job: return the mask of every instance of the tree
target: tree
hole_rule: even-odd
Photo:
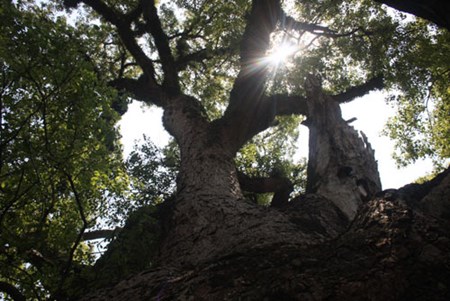
[[[378,2],[383,3],[397,9],[426,19],[431,21],[440,26],[450,30],[450,18],[449,20],[450,7],[449,3],[441,1],[430,1],[416,0],[407,2],[395,0],[375,0]]]
[[[429,297],[438,300],[449,296],[448,248],[448,170],[428,183],[408,186],[401,190],[382,192],[373,150],[363,133],[359,134],[341,116],[339,104],[384,86],[398,86],[410,92],[414,87],[401,84],[408,79],[380,74],[395,69],[391,62],[404,58],[395,49],[400,25],[380,7],[369,1],[360,1],[356,7],[345,1],[301,1],[294,8],[300,15],[290,16],[280,0],[229,1],[222,3],[211,1],[179,1],[158,5],[153,1],[130,1],[118,4],[114,1],[90,0],[67,0],[66,7],[79,8],[81,3],[86,11],[77,26],[88,47],[83,59],[92,69],[98,84],[107,83],[121,94],[164,109],[163,123],[180,149],[176,193],[157,207],[152,203],[134,212],[102,258],[93,267],[70,268],[71,281],[55,289],[50,285],[47,289],[58,299],[80,297],[88,289],[95,291],[85,300],[134,299],[255,299],[282,300],[311,299],[405,299]],[[305,115],[304,123],[310,131],[306,192],[288,201],[292,183],[286,179],[288,166],[281,175],[273,168],[261,177],[238,173],[235,157],[242,158],[241,171],[249,172],[247,145],[262,132],[273,133],[282,125],[287,129],[300,120],[291,115]],[[292,68],[273,63],[267,57],[277,39],[288,45],[303,45],[300,55],[292,53]],[[243,189],[253,193],[274,192],[271,208],[245,200]],[[149,165],[130,159],[138,183],[145,184],[140,177]],[[97,290],[149,267],[153,268],[117,285],[114,289]],[[275,134],[271,150],[283,150],[283,139]],[[422,71],[410,60],[403,75]],[[75,202],[79,204],[72,175],[68,179]],[[449,33],[437,30],[428,38],[438,40]],[[82,230],[72,250],[76,249],[87,225],[83,217]],[[120,111],[111,100],[91,97]],[[281,152],[265,162],[282,163]],[[430,52],[437,55],[439,47],[431,47]],[[101,162],[100,167],[109,168],[109,163]],[[83,37],[84,32],[94,32],[92,36]],[[438,141],[448,142],[448,134]],[[91,192],[99,186],[85,188]],[[417,80],[423,86],[429,82]],[[444,121],[438,124],[448,128]]]
[[[2,28],[0,48],[1,87],[0,94],[0,226],[0,271],[2,284],[11,288],[20,283],[20,291],[27,299],[43,297],[51,290],[54,294],[63,289],[74,267],[90,263],[94,260],[91,248],[82,244],[83,232],[97,224],[97,219],[107,215],[112,195],[121,195],[127,185],[114,125],[120,116],[112,108],[112,102],[118,94],[96,77],[94,66],[86,59],[81,33],[68,27],[63,19],[50,20],[47,10],[21,11],[7,1],[2,1],[0,12]]]

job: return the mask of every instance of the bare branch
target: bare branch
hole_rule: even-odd
[[[82,237],[85,231],[88,226],[88,222],[85,215],[83,206],[82,201],[74,182],[72,176],[66,172],[66,176],[72,191],[74,195],[76,205],[79,212],[80,217],[82,221],[82,226],[74,243],[70,251],[68,260],[62,272],[61,278],[58,287],[57,294],[62,290],[72,264],[74,255],[77,248],[82,240]]]
[[[107,21],[116,26],[119,35],[126,48],[131,54],[142,69],[149,79],[148,84],[150,84],[154,87],[158,86],[155,76],[155,72],[153,63],[138,44],[130,27],[130,16],[125,16],[114,10],[107,5],[101,0],[66,0],[66,6],[75,7],[78,3],[82,2],[89,6],[93,9]]]
[[[381,76],[377,76],[362,84],[357,86],[351,87],[344,92],[340,94],[332,96],[332,98],[336,101],[340,103],[344,103],[349,102],[353,100],[358,97],[360,97],[364,95],[373,90],[380,89],[384,88],[383,76],[379,75]]]
[[[280,207],[288,203],[289,196],[293,189],[293,185],[289,179],[285,177],[251,177],[241,172],[238,172],[238,179],[242,189],[249,192],[260,193],[268,193],[273,192],[274,194],[271,204],[272,207]]]
[[[110,85],[120,91],[123,91],[131,94],[134,99],[148,103],[152,103],[158,106],[163,106],[165,103],[166,95],[161,88],[152,86],[148,84],[149,80],[144,74],[138,79],[124,78],[120,78],[109,82]]]
[[[276,115],[280,116],[285,115],[293,115],[291,114],[300,115],[307,115],[307,107],[306,98],[299,96],[293,96],[282,94],[276,94],[278,95],[273,95],[269,97],[269,101],[276,102]]]

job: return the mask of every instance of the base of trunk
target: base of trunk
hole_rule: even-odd
[[[330,225],[321,225],[328,222],[314,216],[333,217],[331,206],[326,209],[327,200],[312,194],[292,204],[292,208],[279,211],[278,215],[285,215],[289,223],[296,223],[304,238],[310,235],[311,241],[279,240],[275,243],[261,240],[259,244],[246,242],[243,238],[234,238],[234,243],[241,241],[242,245],[237,244],[221,256],[217,253],[209,259],[192,266],[173,266],[167,262],[158,268],[146,271],[119,283],[115,286],[86,297],[82,300],[325,300],[450,300],[450,220],[446,217],[449,211],[431,211],[422,203],[427,200],[444,208],[447,203],[450,175],[448,171],[428,184],[406,186],[402,189],[382,192],[363,206],[350,226],[336,237],[327,230]],[[268,218],[248,215],[241,218],[244,225],[259,225],[264,222],[273,225]],[[224,229],[238,228],[224,221]],[[335,223],[342,219],[337,213]],[[196,253],[200,248],[193,244]],[[227,243],[218,244],[219,249]],[[280,233],[281,238],[287,234]]]
[[[177,266],[194,266],[209,261],[213,261],[228,254],[240,253],[250,248],[264,248],[268,246],[282,244],[307,245],[316,244],[335,237],[344,231],[348,223],[347,219],[333,203],[319,196],[311,195],[290,202],[288,206],[278,209],[260,206],[245,200],[215,199],[202,200],[184,199],[178,200],[171,220],[169,232],[162,245],[157,264]]]

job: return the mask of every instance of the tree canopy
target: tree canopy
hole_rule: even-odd
[[[398,112],[386,125],[386,134],[396,142],[397,151],[395,157],[401,165],[411,164],[420,158],[432,158],[438,170],[446,168],[450,154],[450,32],[445,19],[419,15],[435,23],[398,12],[376,2],[395,6],[392,1],[349,0],[257,1],[244,0],[220,1],[203,0],[149,1],[139,0],[117,1],[112,0],[20,1],[0,0],[0,68],[0,290],[16,300],[71,297],[93,276],[92,267],[99,255],[87,235],[105,227],[119,231],[132,211],[128,226],[135,224],[140,232],[146,227],[164,232],[154,221],[139,225],[139,209],[157,219],[157,205],[169,200],[191,183],[196,171],[200,181],[217,176],[216,188],[237,167],[240,185],[246,196],[263,206],[276,205],[276,197],[287,200],[306,191],[306,163],[293,160],[300,121],[307,125],[305,100],[309,95],[304,83],[311,73],[320,78],[324,91],[340,104],[375,89],[385,89],[388,101]],[[160,151],[149,140],[123,161],[117,123],[131,99],[165,109],[164,124],[174,139],[170,145]],[[209,172],[189,163],[197,147],[209,148],[218,141],[219,156],[230,157],[234,165]],[[122,253],[111,248],[109,257],[121,264]],[[144,266],[130,267],[124,274],[151,266],[150,261]],[[212,150],[203,159],[212,159],[216,155]],[[159,233],[145,238],[153,243]],[[109,231],[101,233],[100,237],[111,236]],[[142,251],[149,245],[138,245]]]

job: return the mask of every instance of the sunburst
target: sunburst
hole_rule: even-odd
[[[278,45],[274,45],[274,46],[269,52],[266,58],[270,64],[277,66],[286,63],[290,57],[291,58],[298,51],[297,47],[291,44],[287,43],[282,43]]]

